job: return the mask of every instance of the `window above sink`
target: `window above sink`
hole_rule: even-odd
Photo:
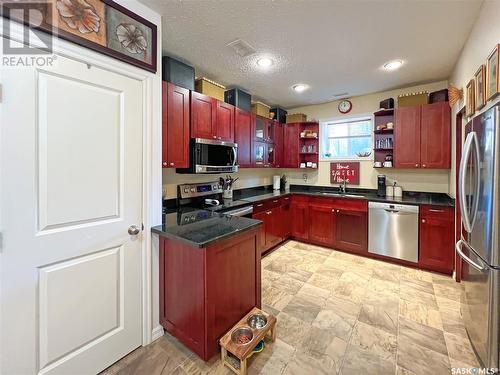
[[[329,120],[320,122],[320,156],[322,161],[349,160],[373,160],[373,122],[371,114],[364,116],[359,116],[355,118],[348,118]]]

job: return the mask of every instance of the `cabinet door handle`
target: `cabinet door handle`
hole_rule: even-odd
[[[425,168],[426,168],[426,164],[422,164],[422,167]]]
[[[267,211],[266,213],[267,215],[271,215],[272,211]]]
[[[163,162],[162,164],[163,166],[167,166],[167,162]]]
[[[174,163],[172,162],[171,161],[170,166],[174,166]]]
[[[418,163],[414,165],[416,166],[414,167],[417,167],[418,169],[419,165]]]
[[[422,219],[422,223],[426,223],[426,220],[424,219]]]
[[[273,203],[277,203],[279,201],[277,200],[273,200]]]
[[[257,204],[257,207],[262,207],[263,205],[263,203],[259,204]]]
[[[437,209],[429,209],[430,213],[431,212],[443,213],[444,211],[445,210]]]

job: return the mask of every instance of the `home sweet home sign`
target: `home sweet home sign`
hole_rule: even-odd
[[[355,185],[359,185],[359,176],[360,162],[331,162],[330,165],[330,171],[331,183],[334,184],[343,183],[345,179],[347,184]]]

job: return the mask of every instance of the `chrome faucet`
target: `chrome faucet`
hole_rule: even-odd
[[[339,189],[341,194],[345,194],[346,192],[346,179],[343,179],[342,184],[339,185]]]

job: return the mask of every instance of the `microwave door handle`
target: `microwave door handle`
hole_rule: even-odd
[[[470,155],[471,148],[473,136],[473,131],[467,137],[465,142],[459,170],[459,194],[460,210],[462,221],[466,231],[469,233],[471,232],[471,224],[470,219],[468,215],[468,208],[466,199],[465,182],[466,175],[467,171],[468,162]]]
[[[233,162],[232,165],[235,166],[236,164],[237,158],[237,154],[236,147],[232,147],[233,158]]]
[[[463,243],[464,245],[464,241],[461,239],[456,243],[455,248],[458,254],[462,259],[475,268],[480,271],[484,271],[486,268],[482,266],[475,262],[463,253],[462,248],[461,250]]]
[[[472,142],[471,143],[471,147],[474,147],[475,157],[475,169],[476,181],[473,200],[472,208],[471,231],[474,226],[477,216],[478,209],[480,196],[480,188],[481,178],[480,169],[481,165],[479,147],[478,137],[476,132],[473,132]]]

